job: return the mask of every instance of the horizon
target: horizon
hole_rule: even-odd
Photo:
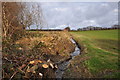
[[[118,23],[118,3],[116,2],[89,2],[91,3],[87,2],[67,2],[69,3],[61,2],[53,2],[55,3],[49,2],[41,2],[40,5],[41,3],[42,12],[43,10],[44,17],[46,21],[48,26],[44,26],[44,28],[51,29],[63,29],[68,26],[70,26],[71,29],[76,29],[85,27],[90,26],[106,27],[110,27],[114,25],[117,25]]]

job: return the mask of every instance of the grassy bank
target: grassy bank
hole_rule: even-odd
[[[102,30],[100,31],[86,31],[70,32],[70,33],[74,38],[82,47],[83,48],[84,46],[84,50],[81,52],[84,53],[74,59],[71,63],[71,67],[70,65],[69,70],[67,70],[65,75],[66,77],[68,73],[69,74],[73,75],[68,77],[110,77],[114,78],[118,77],[118,52],[120,52],[120,49],[118,47],[118,30]],[[79,74],[78,76],[75,76],[74,73]],[[73,72],[70,72],[71,71]]]

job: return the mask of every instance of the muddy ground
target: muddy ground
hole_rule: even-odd
[[[26,35],[13,43],[6,44],[8,43],[4,42],[3,43],[3,71],[2,69],[3,74],[3,78],[7,78],[11,79],[16,78],[42,78],[55,78],[54,71],[55,71],[57,67],[54,67],[57,65],[53,65],[56,63],[64,60],[70,57],[70,53],[74,51],[75,46],[70,40],[71,36],[66,32],[54,32],[56,31],[44,32],[44,31],[42,32],[30,31],[26,33]],[[52,63],[52,67],[51,65]],[[43,65],[44,64],[46,65]]]

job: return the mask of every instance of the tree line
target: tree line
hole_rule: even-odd
[[[120,25],[114,25],[108,28],[106,27],[97,27],[91,26],[80,28],[77,29],[77,31],[81,31],[94,30],[105,30],[116,29],[120,29]]]

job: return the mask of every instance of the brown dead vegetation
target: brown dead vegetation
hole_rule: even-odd
[[[12,79],[21,78],[25,79],[26,78],[55,78],[55,70],[57,69],[57,65],[55,63],[59,62],[60,61],[64,60],[68,58],[70,53],[74,51],[75,44],[74,46],[70,40],[70,36],[65,32],[31,32],[27,32],[25,36],[22,38],[11,44],[6,44],[4,41],[3,52],[3,78],[7,78]]]

